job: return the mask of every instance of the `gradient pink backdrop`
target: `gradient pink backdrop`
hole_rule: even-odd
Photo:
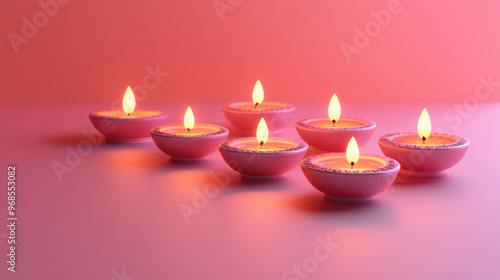
[[[59,10],[43,25],[43,15],[37,18],[41,26],[33,37],[17,46],[17,54],[9,38],[14,33],[22,37],[23,16],[33,23],[33,16],[42,9],[37,0],[24,1],[4,1],[0,13],[1,22],[0,59],[0,102],[5,103],[82,103],[109,102],[122,95],[127,85],[140,85],[147,74],[146,67],[159,65],[160,71],[170,73],[145,99],[145,103],[186,102],[224,102],[248,100],[256,78],[262,80],[268,100],[327,102],[334,91],[340,94],[343,101],[415,101],[460,102],[474,93],[479,77],[491,75],[494,81],[500,81],[499,1],[403,0],[394,2],[389,0],[356,1],[298,0],[232,0],[172,1],[156,0],[134,1],[65,0],[67,4],[58,4]],[[391,21],[357,54],[352,54],[350,64],[339,47],[342,42],[354,45],[355,27],[363,28],[374,19],[371,12],[387,9],[388,5],[397,5],[399,13],[392,15]],[[218,15],[213,2],[224,4],[228,10]],[[484,101],[500,100],[498,90]]]

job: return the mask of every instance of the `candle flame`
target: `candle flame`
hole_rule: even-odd
[[[128,86],[126,90],[123,98],[122,105],[124,112],[129,115],[132,114],[135,109],[136,103],[135,99],[134,94],[130,86]]]
[[[264,92],[263,87],[259,79],[257,81],[254,87],[253,92],[252,99],[253,97],[253,105],[254,103],[256,109],[257,105],[262,104],[262,103],[264,99]]]
[[[261,147],[267,142],[269,135],[268,127],[266,122],[264,118],[261,118],[257,128],[256,137],[258,142]]]
[[[431,133],[431,120],[426,108],[424,108],[419,118],[418,125],[418,133],[420,138],[425,142],[426,139],[428,139]]]
[[[328,111],[329,118],[333,123],[337,122],[340,118],[341,112],[341,108],[339,100],[336,94],[333,94],[329,104]]]
[[[346,156],[347,160],[351,166],[351,168],[356,164],[359,159],[359,148],[357,143],[354,137],[352,137],[348,145],[346,152]]]
[[[185,113],[184,118],[184,127],[189,131],[194,127],[195,121],[194,115],[192,110],[190,106],[189,105]]]

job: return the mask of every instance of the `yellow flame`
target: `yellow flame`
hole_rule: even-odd
[[[431,133],[431,122],[430,117],[426,109],[427,108],[424,108],[419,118],[418,125],[418,133],[420,138],[425,142],[426,139],[428,139]]]
[[[348,145],[346,152],[346,156],[347,160],[351,166],[355,166],[353,165],[356,164],[359,158],[359,150],[358,145],[354,137],[352,137]]]
[[[269,135],[268,127],[266,122],[264,118],[261,118],[261,119],[258,125],[257,130],[256,137],[258,142],[261,146],[265,144],[267,142]]]
[[[194,127],[195,121],[194,115],[192,110],[190,106],[189,105],[185,113],[184,118],[184,124],[185,128],[189,131]]]
[[[134,95],[132,90],[130,86],[128,86],[126,90],[123,98],[122,105],[123,109],[126,114],[132,114],[135,109],[136,103]]]
[[[253,103],[256,107],[258,104],[262,104],[262,103],[264,99],[264,92],[263,87],[259,79],[257,81],[254,87],[253,92],[252,99],[253,97]]]
[[[341,108],[339,100],[336,94],[333,94],[329,104],[328,111],[329,119],[333,122],[337,122],[340,118],[341,112]]]

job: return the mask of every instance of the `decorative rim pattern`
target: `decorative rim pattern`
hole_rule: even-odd
[[[165,113],[160,111],[147,111],[156,114],[154,115],[134,116],[128,117],[118,115],[114,116],[106,116],[102,115],[103,113],[110,112],[117,112],[115,111],[97,111],[99,112],[90,113],[88,117],[102,119],[124,120],[134,120],[138,119],[155,118],[164,116],[168,116],[169,115]]]
[[[458,139],[457,141],[449,144],[437,144],[433,145],[413,144],[409,144],[397,142],[392,139],[397,138],[395,137],[411,134],[415,134],[417,133],[406,132],[402,133],[393,133],[385,135],[379,138],[379,143],[391,146],[403,148],[414,149],[446,149],[462,147],[467,145],[471,142],[468,139],[460,136],[444,133],[433,133],[430,135],[436,135],[445,136],[453,138]]]
[[[151,130],[151,134],[153,134],[156,136],[166,137],[179,138],[196,138],[201,137],[216,136],[226,134],[230,131],[226,128],[218,125],[198,124],[200,126],[208,126],[216,128],[218,128],[218,130],[211,133],[206,133],[193,135],[185,134],[175,134],[167,132],[160,130],[169,127],[173,127],[172,125],[168,125],[160,126],[156,127]],[[176,125],[179,126],[183,126],[181,125]]]
[[[252,103],[248,102],[239,102],[235,103],[231,103],[223,105],[223,110],[241,112],[264,113],[263,112],[283,111],[287,111],[294,110],[295,106],[291,104],[287,103],[271,102],[264,102],[267,104],[273,104],[284,105],[283,107],[277,108],[272,108],[264,110],[259,111],[251,109],[247,109],[235,108],[235,106],[242,105],[248,105],[248,104],[252,105]]]
[[[317,159],[329,156],[345,155],[341,153],[327,153],[325,154],[319,154],[307,157],[301,163],[302,167],[318,171],[330,173],[344,173],[367,174],[382,173],[391,171],[400,167],[400,164],[395,160],[391,158],[385,156],[377,155],[362,155],[365,156],[376,157],[381,159],[386,162],[386,166],[376,168],[359,170],[353,169],[338,168],[330,167],[326,167],[315,162]]]
[[[325,126],[318,126],[309,124],[309,122],[316,120],[328,120],[325,118],[321,118],[317,117],[319,118],[310,118],[301,120],[296,123],[296,126],[308,129],[323,130],[327,131],[346,130],[354,130],[375,128],[377,124],[373,121],[360,118],[356,118],[350,117],[342,118],[340,119],[345,119],[356,120],[365,122],[365,124],[363,125],[347,127],[337,127],[333,126],[329,127]]]
[[[282,138],[269,138],[275,140],[292,141],[298,144],[296,146],[284,149],[266,150],[244,149],[231,146],[236,142],[243,140],[251,140],[256,141],[254,137],[245,137],[243,138],[237,138],[228,140],[223,143],[219,145],[219,149],[228,151],[237,152],[249,153],[258,154],[267,154],[272,153],[272,154],[303,150],[308,148],[308,146],[305,142]]]

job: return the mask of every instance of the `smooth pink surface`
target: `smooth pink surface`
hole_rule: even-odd
[[[355,199],[351,201],[358,199],[366,199],[374,197],[389,188],[396,178],[400,169],[399,163],[396,167],[383,172],[367,173],[352,173],[330,172],[307,167],[302,162],[301,167],[305,176],[312,186],[324,194],[338,198]]]
[[[96,129],[106,137],[109,142],[130,142],[151,141],[150,130],[155,127],[165,124],[167,121],[168,115],[162,112],[161,115],[157,115],[153,117],[137,118],[130,119],[124,118],[113,118],[103,117],[103,118],[91,115],[89,117],[91,122]]]
[[[380,154],[376,138],[392,132],[413,130],[424,105],[430,111],[434,129],[468,137],[473,144],[459,164],[449,170],[448,176],[436,179],[400,178],[373,203],[361,205],[341,205],[325,201],[324,196],[309,184],[298,165],[279,181],[241,181],[240,174],[230,169],[217,152],[203,162],[190,164],[172,162],[151,143],[136,145],[107,144],[101,140],[83,157],[74,156],[87,140],[86,133],[93,129],[87,114],[104,105],[74,106],[0,105],[3,135],[0,139],[1,164],[5,181],[8,164],[17,164],[18,201],[18,273],[8,273],[5,261],[7,251],[6,226],[7,192],[5,182],[0,192],[0,244],[1,260],[0,279],[15,280],[38,279],[117,279],[123,269],[135,279],[281,279],[286,272],[312,258],[319,239],[329,238],[339,245],[330,255],[321,249],[321,256],[328,255],[310,275],[308,279],[405,279],[410,280],[500,279],[500,220],[498,159],[500,132],[494,125],[500,123],[500,104],[481,104],[457,125],[441,117],[453,104],[346,104],[343,110],[359,112],[359,117],[373,119],[378,125],[373,140],[361,148],[361,153]],[[221,104],[193,106],[199,120],[230,127],[230,137],[240,137],[228,123],[220,110]],[[180,124],[187,104],[162,104],[151,108],[171,113],[169,122]],[[315,115],[318,104],[297,106],[295,121]],[[51,165],[56,162],[66,165],[66,159],[71,160],[70,172],[63,174],[60,182]],[[188,225],[178,208],[183,205],[193,207],[197,212],[188,217]],[[291,124],[282,135],[288,138],[299,138],[295,128]]]
[[[258,110],[252,111],[233,110],[227,103],[222,109],[228,121],[238,129],[249,135],[255,135],[259,123],[262,118],[264,118],[268,127],[271,132],[281,132],[290,122],[293,118],[295,110],[295,106],[287,104],[292,108],[285,108],[277,110],[272,110],[262,111]]]
[[[310,145],[310,146],[320,150],[332,152],[345,152],[347,148],[348,144],[352,137],[355,137],[359,147],[364,146],[369,141],[375,130],[376,124],[370,127],[355,129],[356,128],[350,129],[317,129],[310,127],[304,127],[296,123],[295,126],[301,138]],[[305,124],[309,121],[305,120]]]
[[[487,101],[500,100],[499,91],[488,95],[487,84],[480,84],[480,78],[498,83],[500,76],[499,2],[492,0],[465,1],[447,0],[436,1],[384,0],[361,1],[245,0],[167,1],[155,0],[133,1],[114,0],[60,1],[68,2],[44,22],[43,15],[35,20],[39,27],[23,35],[24,18],[32,24],[34,15],[43,10],[38,0],[4,1],[1,11],[0,44],[0,78],[0,102],[99,103],[109,102],[122,95],[127,85],[146,89],[147,103],[192,102],[224,102],[249,100],[255,81],[260,78],[264,86],[267,100],[290,102],[321,102],[326,107],[333,92],[337,92],[342,102],[369,101],[423,101],[459,102],[475,92],[476,85],[481,85],[477,92]],[[25,39],[14,48],[8,37],[10,32]],[[344,56],[341,45],[351,45],[352,54]]]
[[[401,169],[406,175],[424,177],[437,177],[447,175],[442,171],[444,171],[456,165],[464,156],[469,146],[469,142],[463,145],[455,147],[434,149],[428,148],[415,149],[405,148],[384,143],[379,141],[380,150],[387,156],[396,159],[401,165]]]
[[[165,136],[151,132],[151,136],[156,145],[160,150],[174,158],[188,158],[193,159],[206,157],[216,152],[219,145],[224,142],[228,135],[228,130],[224,133],[197,137],[177,137]]]
[[[254,152],[246,152],[229,150],[218,147],[222,157],[229,167],[244,175],[257,176],[278,176],[286,173],[297,167],[307,151],[307,145],[304,143],[304,147],[300,149],[283,152],[268,152],[264,153]]]

